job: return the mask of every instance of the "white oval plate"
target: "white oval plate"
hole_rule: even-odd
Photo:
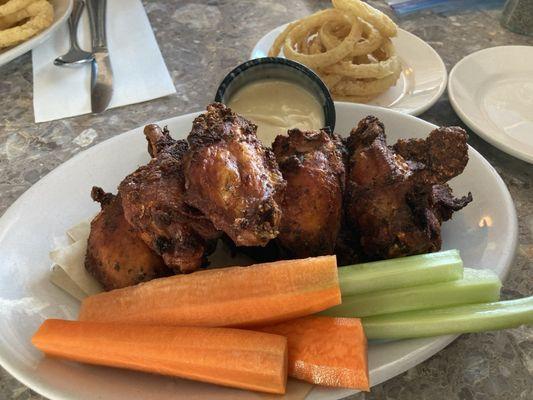
[[[464,58],[455,65],[451,71],[448,87],[450,101],[454,109],[464,123],[485,140],[505,152],[522,160],[533,163],[533,46],[503,46],[485,49],[474,53]]]
[[[428,44],[416,36],[402,29],[398,29],[398,36],[392,39],[403,68],[402,73],[396,85],[392,87],[384,93],[372,100],[368,104],[387,108],[413,115],[419,115],[431,107],[437,101],[444,91],[447,83],[447,73],[444,63],[436,51]],[[252,51],[250,58],[266,57],[271,46],[276,38],[285,28],[287,24],[273,29],[259,40]]]
[[[192,398],[205,399],[243,399],[258,398],[252,393],[189,381],[102,367],[63,362],[43,357],[30,343],[30,338],[44,319],[53,317],[76,319],[79,303],[49,282],[49,252],[55,246],[54,237],[63,236],[69,227],[95,214],[99,208],[89,197],[91,186],[98,185],[109,191],[115,191],[118,183],[138,166],[149,160],[141,127],[101,143],[77,155],[47,175],[21,196],[6,212],[0,220],[0,347],[0,364],[29,387],[50,399],[101,400],[121,400],[125,398],[149,398],[153,400],[184,400]],[[473,194],[474,202],[457,214],[443,228],[444,249],[456,248],[460,250],[466,265],[494,270],[500,277],[504,278],[512,262],[517,240],[517,223],[515,211],[509,192],[498,174],[476,150],[469,148],[470,160],[464,173],[451,182],[456,195]],[[369,344],[369,359],[372,385],[376,385],[399,374],[423,361],[449,344],[455,336]],[[402,137],[425,137],[435,126],[414,117],[382,108],[346,103],[337,103],[337,132],[345,135],[365,115],[374,114],[385,123],[390,144]],[[190,130],[195,113],[160,122],[168,126],[175,138],[183,138]],[[354,391],[315,388],[309,398],[335,399],[348,395]]]
[[[54,21],[48,28],[26,41],[14,47],[4,51],[0,50],[0,66],[1,66],[20,56],[41,44],[48,39],[51,34],[60,27],[63,22],[68,18],[72,10],[73,0],[50,0],[54,8]]]

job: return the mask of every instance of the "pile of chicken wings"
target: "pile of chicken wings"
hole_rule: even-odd
[[[218,240],[224,240],[238,250],[252,254],[258,261],[279,258],[299,258],[337,253],[340,265],[438,251],[441,245],[441,223],[472,201],[471,194],[456,199],[446,182],[463,171],[468,161],[467,134],[461,127],[436,128],[426,139],[406,139],[388,147],[383,124],[375,117],[369,116],[359,122],[345,140],[327,130],[311,131],[289,130],[286,135],[278,135],[270,150],[257,138],[255,125],[218,102],[207,106],[207,111],[196,118],[186,140],[173,140],[167,129],[151,124],[144,129],[151,161],[126,177],[120,184],[116,196],[94,186],[90,196],[101,205],[101,211],[92,221],[85,263],[87,269],[108,290],[132,285],[158,277],[179,273],[189,273],[207,265],[207,256],[214,251]]]

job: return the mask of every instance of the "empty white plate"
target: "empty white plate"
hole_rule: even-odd
[[[436,51],[428,44],[418,37],[402,29],[398,29],[398,36],[391,39],[402,64],[402,73],[396,85],[392,87],[384,93],[372,100],[368,104],[388,108],[408,114],[419,115],[431,107],[437,101],[444,91],[447,83],[447,73],[444,63]],[[274,29],[261,38],[256,44],[251,54],[251,58],[266,57],[276,37],[284,30],[287,25],[283,25]]]
[[[456,64],[450,74],[448,88],[450,101],[454,109],[464,123],[485,140],[507,153],[528,162],[533,164],[533,46],[502,46],[481,50],[466,57]]]

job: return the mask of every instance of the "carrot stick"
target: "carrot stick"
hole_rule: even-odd
[[[287,341],[284,337],[265,333],[225,328],[193,328],[133,325],[127,324],[69,321],[52,319],[44,322],[32,339],[32,343],[39,349],[48,355],[92,364],[123,368],[179,377],[245,389],[279,394],[285,392],[287,373]]]
[[[335,256],[323,256],[313,258],[274,262],[245,267],[235,267],[202,271],[189,274],[157,279],[134,286],[102,293],[88,297],[82,303],[79,320],[109,322],[111,321],[175,326],[248,327],[272,324],[312,314],[341,303]]]
[[[336,318],[312,316],[294,320],[271,326],[260,328],[260,331],[286,336],[288,340],[289,350],[289,359],[288,372],[290,376],[318,385],[349,388],[369,391],[369,378],[367,358],[367,341],[360,320],[355,318]]]

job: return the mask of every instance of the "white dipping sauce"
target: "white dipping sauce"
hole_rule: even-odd
[[[266,79],[251,83],[238,90],[230,99],[227,105],[235,112],[254,122],[258,127],[258,138],[266,145],[271,144],[277,135],[286,134],[287,130],[293,128],[299,128],[303,130],[317,130],[324,126],[324,114],[322,106],[310,92],[298,85],[287,81],[270,79]]]

